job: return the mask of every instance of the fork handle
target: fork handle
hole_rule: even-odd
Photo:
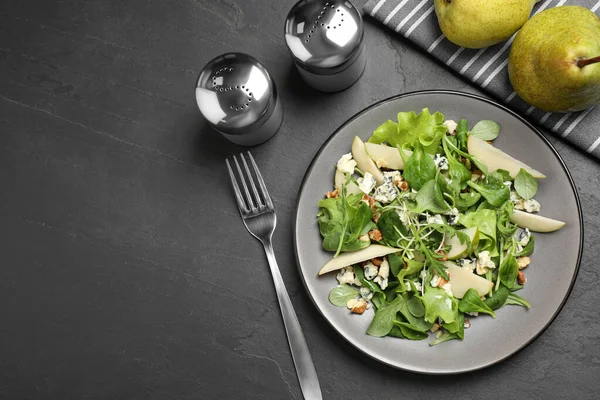
[[[322,396],[317,375],[311,357],[309,350],[300,325],[289,296],[284,284],[275,256],[270,238],[263,243],[273,279],[281,312],[283,319],[289,345],[303,396],[305,400],[321,400]]]

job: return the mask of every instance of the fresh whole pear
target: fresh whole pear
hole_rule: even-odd
[[[562,6],[543,11],[530,19],[522,28],[517,35],[510,51],[508,68],[511,84],[518,95],[526,102],[545,111],[560,112],[568,112],[582,110],[600,102],[600,20],[592,11],[580,6]]]
[[[535,3],[540,0],[435,0],[435,8],[440,28],[449,41],[466,48],[484,48],[501,42],[509,38],[527,21]]]

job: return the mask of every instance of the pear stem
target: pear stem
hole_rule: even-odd
[[[580,68],[582,68],[588,65],[600,62],[600,56],[597,56],[597,57],[585,59],[578,59],[576,65]]]

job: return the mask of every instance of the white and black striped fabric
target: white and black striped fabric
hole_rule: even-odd
[[[508,76],[508,56],[514,36],[506,41],[485,49],[467,49],[456,45],[447,40],[440,30],[435,13],[433,0],[369,0],[363,8],[366,13],[413,42],[452,69],[486,91],[498,100],[527,118],[532,122],[539,124],[585,151],[600,159],[600,106],[580,112],[568,113],[548,113],[526,104],[512,89]],[[600,7],[600,0],[542,0],[535,5],[532,15],[546,9],[566,5],[581,5],[598,14]]]

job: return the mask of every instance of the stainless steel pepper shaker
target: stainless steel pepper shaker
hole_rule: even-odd
[[[300,74],[307,84],[317,90],[325,92],[334,92],[344,90],[356,82],[363,73],[366,63],[363,41],[364,27],[360,13],[353,4],[346,0],[300,0],[290,11],[285,22],[285,41]]]
[[[197,81],[196,90],[196,98],[199,109],[211,126],[232,142],[244,146],[252,146],[268,141],[278,130],[283,120],[283,109],[274,83],[265,67],[253,57],[242,53],[229,53],[217,57],[207,63],[201,72]]]

